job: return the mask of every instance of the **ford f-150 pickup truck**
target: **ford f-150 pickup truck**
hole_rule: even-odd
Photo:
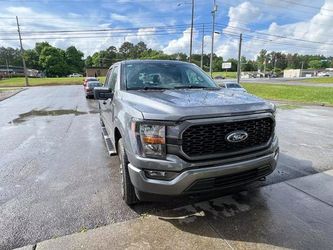
[[[104,138],[110,155],[118,155],[120,162],[122,197],[127,204],[131,205],[152,195],[176,196],[239,187],[269,175],[276,167],[279,152],[278,141],[275,131],[275,105],[248,93],[218,87],[210,77],[196,65],[184,62],[159,60],[129,60],[116,63],[110,67],[103,87],[95,87],[94,92],[95,99],[99,100],[100,117]]]

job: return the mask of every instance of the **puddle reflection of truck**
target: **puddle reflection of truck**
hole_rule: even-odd
[[[94,89],[95,98],[99,99],[100,117],[105,140],[110,154],[118,154],[120,161],[122,196],[127,204],[134,204],[141,200],[148,200],[155,195],[175,196],[226,189],[244,185],[266,176],[275,169],[279,152],[278,140],[275,134],[275,106],[248,93],[219,88],[201,69],[192,64],[175,61],[132,60],[115,63],[109,70],[104,87]],[[152,76],[145,82],[145,75]]]

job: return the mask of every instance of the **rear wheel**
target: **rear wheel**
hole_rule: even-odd
[[[135,193],[135,189],[132,183],[131,182],[128,169],[128,165],[129,163],[126,152],[124,148],[123,140],[121,137],[118,142],[118,154],[120,162],[121,185],[121,192],[123,200],[129,205],[133,205],[137,203],[139,201]]]

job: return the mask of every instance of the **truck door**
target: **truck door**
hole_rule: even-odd
[[[113,98],[109,98],[102,103],[104,110],[104,117],[105,119],[103,120],[107,131],[110,137],[114,136],[113,135],[113,123],[112,125],[113,119]],[[109,89],[114,93],[115,90],[115,86],[118,78],[118,66],[114,66],[112,69],[107,82]]]
[[[99,100],[99,108],[102,120],[105,125],[106,121],[106,104],[107,100]],[[105,81],[103,87],[108,87],[108,84],[110,77],[112,69],[111,67],[107,73]]]

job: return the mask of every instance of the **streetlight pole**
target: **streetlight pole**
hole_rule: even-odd
[[[213,58],[214,46],[214,42],[215,26],[215,14],[217,10],[216,0],[214,0],[212,14],[213,19],[212,26],[212,31],[211,46],[210,63],[210,74],[212,77],[212,70]]]
[[[204,46],[204,31],[205,33],[204,28],[204,23],[202,26],[202,37],[201,52],[201,67],[203,70],[203,60]]]
[[[191,10],[192,8],[191,15],[191,20],[190,37],[190,47],[189,58],[189,62],[191,62],[192,56],[193,39],[193,34],[194,18],[194,0],[192,0],[191,2]],[[178,6],[184,5],[186,4],[190,4],[190,3],[181,2],[176,5]]]
[[[241,33],[239,38],[239,42],[238,57],[237,72],[237,81],[238,85],[240,83],[241,67],[241,55],[242,39],[242,33]]]
[[[189,62],[191,62],[192,53],[193,39],[193,30],[194,14],[194,0],[192,0],[192,7],[191,22],[191,26],[190,41],[190,51],[189,58]]]

